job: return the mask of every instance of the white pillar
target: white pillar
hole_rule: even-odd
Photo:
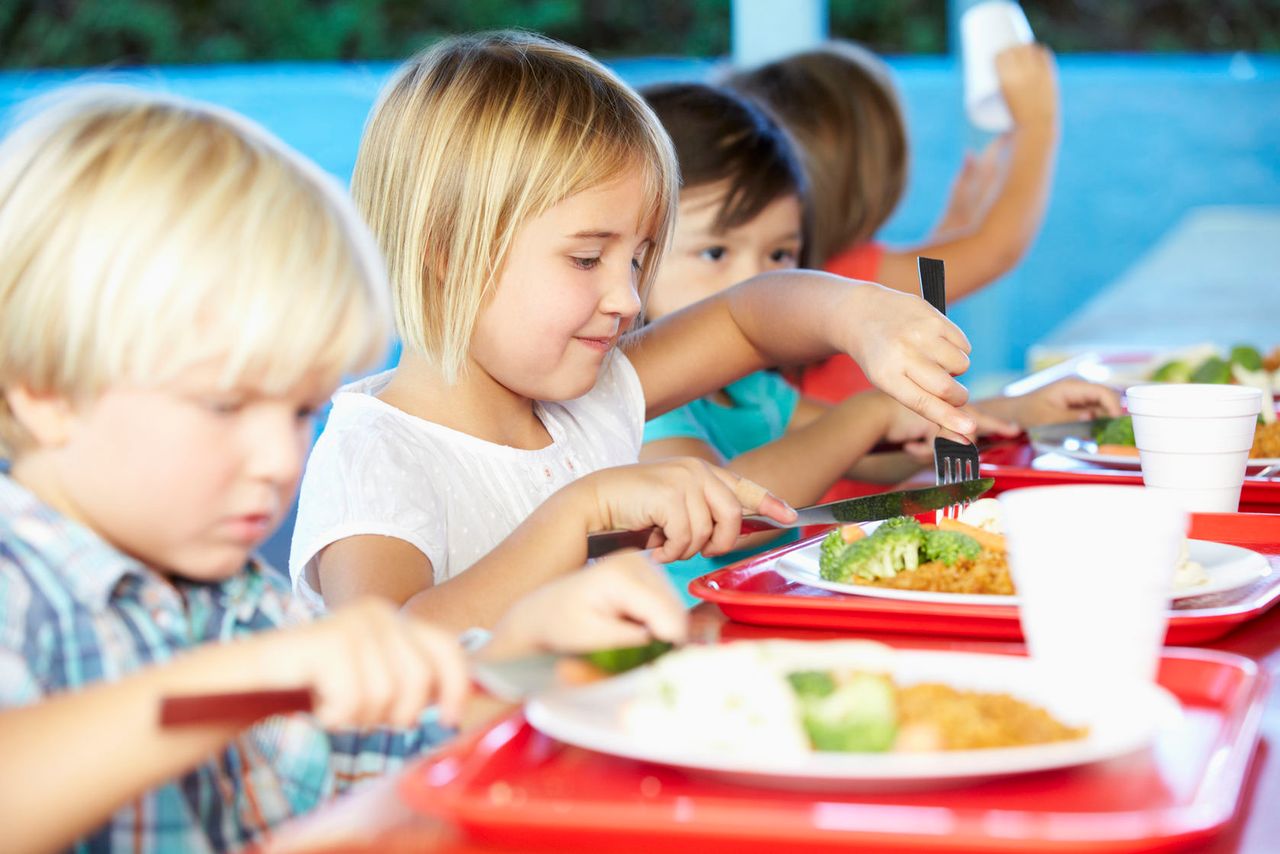
[[[817,45],[826,39],[828,34],[827,0],[732,0],[732,60],[737,67],[750,67]]]

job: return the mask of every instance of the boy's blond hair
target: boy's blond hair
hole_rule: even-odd
[[[819,267],[835,254],[871,239],[896,208],[905,187],[908,169],[907,133],[898,94],[887,65],[872,52],[855,43],[834,41],[813,50],[799,53],[726,78],[726,83],[771,111],[799,144],[810,182],[814,219],[809,261]]]
[[[20,453],[30,438],[16,421],[3,392],[18,385],[83,401],[113,385],[155,386],[199,360],[222,359],[227,388],[248,379],[272,394],[284,391],[308,376],[338,377],[380,355],[390,328],[384,276],[377,248],[339,185],[261,128],[227,111],[174,97],[113,86],[79,88],[55,97],[0,144],[0,443],[0,452]]]
[[[660,123],[638,95],[598,62],[574,48],[529,33],[499,32],[448,39],[404,63],[383,91],[366,127],[353,175],[352,192],[383,250],[393,290],[397,328],[405,344],[455,381],[465,362],[477,316],[496,283],[518,228],[569,196],[622,178],[629,168],[643,170],[647,184],[648,209],[642,212],[654,238],[639,282],[644,295],[669,241],[678,195],[678,172],[670,143]]]

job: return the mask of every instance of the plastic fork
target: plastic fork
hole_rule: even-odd
[[[943,485],[979,478],[979,456],[976,446],[939,437],[934,440],[934,455],[936,484]],[[923,298],[940,313],[946,314],[944,263],[940,260],[918,256],[918,275]],[[937,511],[938,517],[956,517],[965,505],[954,504]]]

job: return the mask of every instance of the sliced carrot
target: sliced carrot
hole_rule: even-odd
[[[1106,455],[1127,456],[1135,457],[1139,456],[1139,451],[1135,446],[1112,444],[1102,444],[1098,446],[1098,453]]]
[[[938,526],[932,523],[921,523],[921,528],[926,531],[937,530]]]
[[[938,522],[938,529],[947,530],[965,534],[973,538],[986,550],[1003,552],[1007,552],[1007,544],[1004,536],[987,531],[947,517],[941,517]]]
[[[852,543],[867,536],[865,532],[858,524],[843,525],[840,530],[842,539],[847,543]]]

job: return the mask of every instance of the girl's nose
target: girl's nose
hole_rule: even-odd
[[[635,317],[641,309],[641,302],[637,288],[637,276],[629,269],[627,275],[611,277],[607,288],[602,295],[600,302],[600,311],[605,314],[616,315],[624,318]]]

